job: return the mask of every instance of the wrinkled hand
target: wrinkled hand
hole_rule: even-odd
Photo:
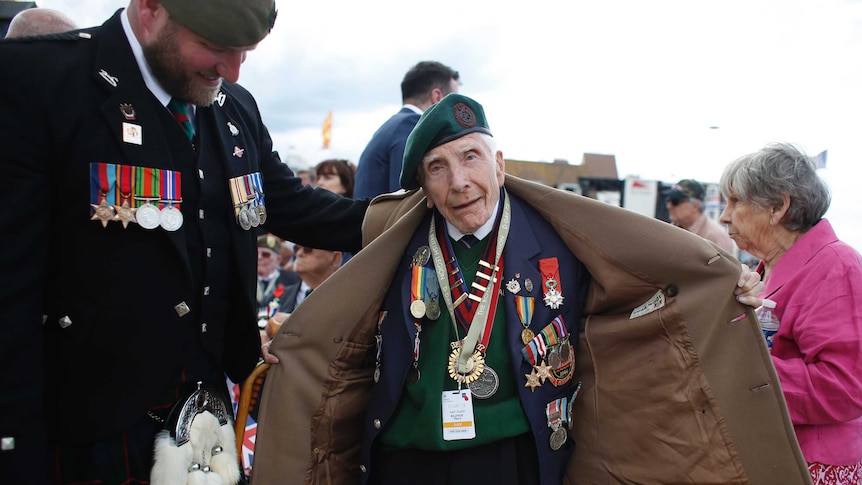
[[[270,353],[270,349],[271,341],[266,343],[261,346],[261,351],[263,358],[266,363],[272,364],[276,364],[280,362],[278,358],[274,354]]]
[[[761,279],[759,273],[752,271],[746,264],[741,264],[741,274],[734,292],[739,302],[756,308],[762,305],[762,300],[756,296],[760,294],[765,290],[765,286]]]

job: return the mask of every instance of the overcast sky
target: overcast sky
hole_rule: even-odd
[[[279,153],[297,169],[335,156],[356,161],[374,131],[400,107],[400,82],[406,70],[420,60],[438,60],[461,72],[461,92],[483,103],[491,128],[507,159],[542,161],[564,158],[577,165],[585,152],[615,155],[620,177],[632,176],[672,183],[683,177],[717,183],[725,164],[772,141],[794,142],[813,155],[828,149],[827,169],[819,171],[834,193],[828,216],[840,237],[862,252],[862,226],[860,222],[862,157],[862,0],[664,0],[542,1],[518,2],[477,0],[423,2],[399,0],[276,0],[279,12],[273,33],[247,59],[239,81],[255,95]],[[39,6],[62,10],[83,26],[99,24],[128,3],[123,0],[40,0]],[[330,109],[334,115],[330,150],[322,150],[321,126]]]

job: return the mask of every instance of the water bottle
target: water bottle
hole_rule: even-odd
[[[775,311],[776,304],[774,301],[767,299],[762,299],[762,306],[756,309],[755,312],[758,318],[768,346],[771,350],[773,345],[773,336],[777,333],[780,323]]]

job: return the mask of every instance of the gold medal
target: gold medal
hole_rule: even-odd
[[[108,222],[116,219],[116,215],[113,206],[107,204],[106,198],[102,196],[100,204],[90,204],[95,211],[90,220],[100,220],[104,228],[106,227]]]
[[[454,342],[450,345],[454,347],[449,357],[448,364],[448,373],[451,378],[460,384],[469,384],[477,380],[484,370],[485,366],[484,355],[476,349],[466,361],[464,372],[459,372],[458,367],[458,360],[461,354],[460,342]]]
[[[552,367],[546,364],[543,359],[540,365],[535,365],[533,366],[536,371],[539,378],[542,384],[544,384],[545,380],[551,377],[551,371]]]
[[[530,343],[535,337],[535,336],[532,330],[528,328],[524,328],[521,333],[521,339],[524,345],[526,345]]]
[[[538,387],[541,385],[539,377],[535,369],[532,369],[530,374],[525,374],[526,382],[524,387],[529,387],[533,393],[536,387]]]
[[[124,200],[121,205],[114,205],[113,207],[115,210],[117,215],[117,219],[122,222],[124,228],[126,228],[130,222],[136,222],[135,215],[136,209],[129,206],[128,200]]]

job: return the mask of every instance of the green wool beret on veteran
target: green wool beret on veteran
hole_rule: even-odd
[[[417,171],[422,159],[429,150],[471,133],[482,133],[491,135],[482,106],[474,100],[463,95],[453,93],[446,96],[442,100],[425,111],[407,139],[400,178],[401,188],[409,190],[418,188]]]
[[[161,0],[162,5],[166,8],[172,18],[182,25],[196,34],[208,40],[227,47],[241,47],[257,44],[272,30],[276,16],[275,0]]]

